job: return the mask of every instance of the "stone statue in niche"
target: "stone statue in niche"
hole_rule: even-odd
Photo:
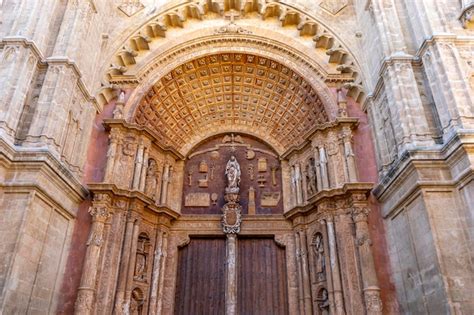
[[[326,276],[326,265],[324,252],[324,248],[323,237],[321,233],[316,233],[316,234],[313,239],[312,246],[315,259],[315,269],[317,280],[318,281],[324,281]]]
[[[329,315],[329,298],[327,290],[324,288],[319,292],[317,300],[318,302],[318,306],[320,310],[322,315]]]
[[[148,253],[150,245],[150,241],[148,236],[143,233],[139,235],[137,243],[136,260],[135,265],[134,280],[141,281],[147,281],[147,265]]]
[[[316,185],[316,177],[314,165],[314,160],[312,159],[311,158],[306,166],[306,173],[307,193],[309,197],[317,192]]]
[[[150,198],[155,199],[157,190],[158,180],[158,169],[156,161],[154,159],[150,158],[149,160],[148,158],[148,165],[146,174],[145,187],[145,194],[149,196]]]
[[[226,177],[227,175],[227,180],[228,184],[226,189],[226,193],[228,191],[232,193],[238,193],[239,189],[240,182],[241,172],[240,166],[235,157],[233,154],[227,163],[225,173]]]

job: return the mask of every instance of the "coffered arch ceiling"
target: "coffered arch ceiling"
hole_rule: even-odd
[[[350,96],[360,100],[363,95],[362,81],[360,68],[350,49],[343,43],[337,33],[333,32],[324,22],[289,4],[260,0],[247,1],[209,0],[207,1],[190,1],[174,5],[169,9],[146,16],[147,20],[135,25],[135,29],[126,35],[119,36],[109,45],[113,48],[108,58],[110,63],[101,72],[106,74],[104,79],[105,83],[99,94],[99,102],[105,103],[115,96],[112,87],[132,83],[140,85],[143,79],[143,73],[155,56],[163,54],[165,51],[182,43],[181,39],[191,40],[197,37],[209,37],[213,35],[220,37],[239,37],[250,39],[259,37],[268,39],[273,32],[273,39],[304,51],[307,59],[317,64],[317,74],[323,81],[340,82],[349,90]],[[232,22],[235,16],[236,22]]]
[[[133,118],[134,122],[148,127],[154,131],[162,145],[172,147],[184,155],[196,143],[208,136],[224,132],[243,132],[255,135],[273,145],[276,150],[281,152],[303,142],[310,131],[330,121],[325,107],[317,92],[307,80],[289,67],[269,58],[246,53],[222,53],[201,57],[187,62],[177,67],[159,79],[140,101]]]

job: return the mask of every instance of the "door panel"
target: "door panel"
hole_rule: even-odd
[[[238,240],[238,285],[237,289],[239,314],[247,315],[288,314],[287,279],[285,250],[276,245],[272,238],[243,238]]]
[[[190,243],[185,247],[179,250],[177,284],[175,299],[175,314],[190,315],[210,315],[214,314],[218,315],[225,314],[225,239],[221,238],[191,238]]]

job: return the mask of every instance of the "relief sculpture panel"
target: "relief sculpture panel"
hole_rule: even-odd
[[[283,212],[283,207],[281,187],[281,168],[278,156],[270,146],[253,137],[241,134],[224,134],[212,138],[202,143],[191,152],[186,160],[185,173],[183,185],[183,214],[221,214],[221,208],[225,204],[224,195],[227,182],[225,174],[228,161],[233,155],[240,163],[240,202],[243,214],[275,214]]]

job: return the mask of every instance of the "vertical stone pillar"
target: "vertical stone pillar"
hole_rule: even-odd
[[[166,204],[167,202],[168,187],[170,175],[170,165],[165,163],[162,178],[161,197],[161,204]]]
[[[291,204],[292,206],[296,206],[298,204],[297,199],[296,181],[295,168],[293,164],[292,166],[290,166],[291,191]]]
[[[131,294],[133,287],[133,280],[135,268],[138,237],[139,236],[141,219],[137,218],[134,223],[132,237],[132,242],[130,250],[129,262],[125,289],[125,297],[123,305],[124,310],[126,315],[128,314],[128,310],[130,303],[131,298]]]
[[[103,260],[101,268],[100,278],[98,280],[96,311],[97,314],[111,314],[113,310],[113,303],[115,295],[118,273],[119,270],[121,249],[124,238],[125,226],[125,216],[128,202],[125,200],[114,200],[114,213],[111,219],[111,224],[109,232],[107,236],[107,242],[104,246],[103,255]]]
[[[237,236],[233,233],[228,233],[227,236],[226,257],[227,261],[226,268],[227,266],[226,275],[226,290],[225,294],[226,308],[226,315],[233,315],[237,314],[237,268],[236,264],[237,256]]]
[[[306,169],[303,165],[302,174],[302,181],[301,179],[302,185],[302,204],[306,204],[307,200],[308,200],[308,193],[307,186],[308,188],[307,177],[308,174]]]
[[[334,226],[334,220],[332,215],[328,214],[325,218],[327,230],[328,238],[328,243],[330,259],[330,263],[331,273],[333,282],[334,310],[334,314],[339,315],[344,315],[345,313],[343,303],[343,297],[341,279],[338,257],[337,256],[337,249],[335,233]]]
[[[371,246],[372,242],[369,236],[369,230],[367,221],[369,210],[365,200],[365,196],[361,195],[353,195],[352,215],[356,230],[356,242],[358,246],[359,256],[361,268],[363,288],[366,310],[368,315],[378,315],[382,314],[382,303],[380,297],[380,291],[376,274],[372,250]]]
[[[327,167],[327,159],[326,152],[324,146],[319,146],[319,157],[320,169],[322,181],[322,189],[328,189],[329,187],[329,179]]]
[[[312,306],[311,289],[309,271],[307,249],[308,248],[307,243],[306,233],[303,229],[298,232],[299,236],[300,244],[301,269],[302,273],[303,297],[304,308],[305,314],[312,314]]]
[[[139,188],[143,163],[144,145],[141,141],[138,147],[137,153],[136,155],[134,172],[133,179],[132,189],[134,190],[138,190]]]
[[[316,164],[314,165],[316,172],[317,190],[318,192],[322,190],[322,181],[320,165],[320,157],[319,152],[317,147],[313,147],[314,163]]]
[[[129,263],[131,252],[132,241],[134,224],[136,217],[133,213],[129,212],[127,216],[126,226],[121,258],[118,278],[118,282],[116,292],[115,302],[114,313],[119,314],[124,314],[123,306],[125,298],[125,294],[127,277],[129,267]]]
[[[295,232],[294,236],[295,238],[295,250],[297,267],[298,285],[298,296],[299,312],[300,314],[304,314],[305,310],[304,305],[304,292],[303,279],[303,275],[301,265],[301,247],[300,236],[298,232]]]
[[[162,258],[160,261],[161,265],[160,266],[159,272],[160,276],[158,284],[158,293],[157,297],[156,310],[155,314],[159,314],[158,315],[162,313],[162,309],[164,292],[164,283],[165,275],[166,261],[168,246],[168,237],[169,233],[165,232],[164,234],[163,232],[162,251]]]
[[[148,164],[149,149],[145,146],[144,149],[143,159],[141,172],[140,176],[139,189],[141,192],[144,192],[145,188],[146,179]]]
[[[163,293],[164,273],[165,261],[167,249],[168,228],[160,223],[157,229],[154,256],[152,272],[152,278],[150,286],[150,293],[149,314],[161,314],[161,309]]]
[[[297,163],[295,165],[295,176],[296,194],[296,201],[298,205],[301,205],[303,202],[302,190],[301,183],[302,183],[301,178],[301,172],[300,165],[301,164]]]
[[[110,217],[110,196],[99,194],[94,197],[93,203],[89,211],[92,217],[92,224],[85,257],[84,264],[80,286],[78,290],[78,294],[75,305],[75,314],[92,314],[95,302],[96,286],[97,273],[99,264],[101,248],[103,243],[105,221]]]

